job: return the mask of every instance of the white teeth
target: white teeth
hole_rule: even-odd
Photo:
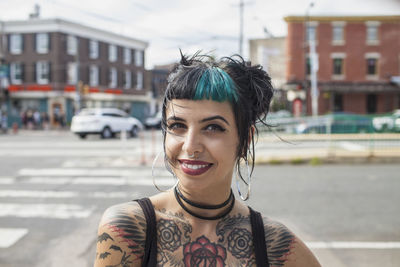
[[[182,164],[187,168],[195,170],[207,167],[209,165],[195,165],[184,163]]]

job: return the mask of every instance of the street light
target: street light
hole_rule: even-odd
[[[317,53],[316,55],[315,33],[311,36],[308,31],[309,27],[309,13],[311,8],[314,7],[314,2],[311,2],[308,6],[306,10],[306,23],[305,32],[306,36],[304,37],[308,38],[309,52],[310,66],[311,90],[310,90],[312,105],[312,115],[313,117],[318,116],[318,89],[317,80],[318,62]]]

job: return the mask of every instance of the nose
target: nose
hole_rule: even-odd
[[[199,154],[199,153],[203,152],[203,146],[202,142],[201,135],[197,133],[192,129],[190,129],[186,134],[184,139],[183,142],[184,142],[182,148],[183,152],[184,152],[188,155],[192,155],[195,153]]]

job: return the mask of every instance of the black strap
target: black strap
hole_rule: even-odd
[[[157,256],[157,249],[156,226],[156,218],[153,206],[149,198],[144,198],[136,200],[143,210],[145,217],[147,226],[146,231],[145,252],[142,261],[142,267],[152,266],[156,266]]]
[[[255,253],[256,261],[256,265],[259,267],[264,267],[269,266],[266,244],[264,226],[261,214],[259,212],[255,211],[249,207],[250,213],[250,219],[252,231],[253,241]]]

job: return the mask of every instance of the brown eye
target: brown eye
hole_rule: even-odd
[[[224,132],[225,130],[226,129],[221,126],[217,124],[209,124],[211,125],[207,125],[205,129],[206,131],[217,132]]]

